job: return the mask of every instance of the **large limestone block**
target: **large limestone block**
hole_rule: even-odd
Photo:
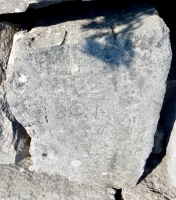
[[[79,184],[75,182],[70,181],[66,178],[62,176],[58,175],[52,175],[50,176],[45,173],[38,174],[33,171],[32,162],[31,158],[27,158],[17,164],[5,165],[0,165],[0,178],[1,182],[0,187],[0,200],[20,200],[18,199],[26,200],[51,200],[49,199],[56,200],[111,200],[115,200],[114,193],[113,189],[101,187],[97,185],[91,185]]]
[[[5,164],[14,163],[20,160],[29,155],[29,148],[30,138],[24,128],[18,123],[14,117],[11,112],[8,104],[6,100],[6,92],[5,94],[3,83],[5,79],[5,74],[6,68],[10,53],[13,41],[13,36],[17,31],[19,27],[5,22],[0,22],[0,162],[1,164]]]
[[[32,8],[38,8],[48,6],[54,4],[56,4],[62,2],[71,1],[73,0],[6,0],[0,0],[0,14],[9,13],[14,13],[25,12],[29,7]]]
[[[38,172],[55,173],[65,176],[71,180],[87,184],[94,183],[106,185],[117,188],[135,184],[143,172],[143,168],[153,146],[153,142],[165,90],[165,83],[170,66],[171,56],[171,51],[169,39],[169,30],[157,14],[154,8],[147,5],[139,5],[122,11],[107,8],[97,14],[92,11],[90,15],[71,21],[64,18],[57,25],[46,27],[42,22],[42,27],[33,28],[29,33],[20,32],[15,35],[13,47],[8,66],[6,86],[7,96],[12,112],[18,121],[25,127],[32,139],[30,150],[33,160],[34,169]]]

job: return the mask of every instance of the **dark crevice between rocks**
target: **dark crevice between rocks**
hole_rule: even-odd
[[[130,59],[128,62],[124,59],[118,61],[126,67],[130,69],[130,61],[132,61],[134,56],[134,50],[133,45],[131,41],[132,32],[138,27],[143,25],[141,18],[142,12],[139,12],[140,8],[143,8],[145,4],[144,3],[151,4],[147,1],[134,0],[130,1],[126,0],[122,1],[115,2],[117,1],[93,2],[65,2],[57,4],[44,8],[37,9],[30,8],[24,13],[20,13],[5,15],[0,16],[0,20],[8,21],[13,19],[12,23],[22,24],[20,29],[23,31],[28,32],[34,27],[40,27],[44,26],[47,27],[61,23],[78,20],[91,19],[89,23],[82,26],[81,28],[85,31],[98,27],[111,29],[112,33],[106,36],[106,40],[109,45],[104,46],[111,55],[111,59],[108,59],[109,55],[104,51],[102,55],[102,44],[97,42],[97,38],[101,38],[104,33],[100,33],[98,32],[86,39],[84,53],[97,58],[108,64],[108,67],[113,71],[117,70],[119,66],[117,63],[116,59],[118,55],[118,52],[114,51],[116,44],[114,40],[117,36],[113,30],[116,23],[112,20],[111,16],[119,13],[118,20],[118,24],[121,25],[128,24],[125,29],[120,32],[118,37],[118,41],[123,40],[126,34],[126,42],[122,43],[118,42],[118,49],[124,49],[128,45],[128,52]],[[122,16],[126,14],[132,10],[134,10],[133,15],[126,21],[124,21],[123,17],[119,17],[121,12]],[[153,7],[148,6],[146,10],[146,15],[152,15],[156,13]],[[67,41],[67,37],[69,34],[65,29],[65,35],[62,43],[60,44],[63,45]],[[103,15],[103,20],[100,22],[96,22],[94,19]],[[98,54],[96,49],[100,49]],[[92,48],[95,44],[96,48]],[[116,84],[114,81],[114,85],[116,88]],[[130,32],[130,35],[125,33]],[[90,38],[92,42],[90,44]],[[112,39],[112,35],[114,36]]]
[[[137,184],[138,184],[145,179],[148,175],[149,174],[162,162],[162,160],[166,153],[165,149],[164,151],[163,151],[160,153],[159,154],[155,154],[151,153],[147,160],[145,165],[143,174],[142,175],[138,181]]]
[[[16,152],[19,152],[16,154],[15,161],[16,162],[18,162],[24,159],[25,158],[30,156],[29,150],[31,141],[31,137],[30,137],[25,129],[21,124],[16,121],[16,118],[15,121],[13,123],[13,127],[14,137],[16,137],[15,145],[14,147]],[[19,144],[20,144],[23,143],[23,144],[19,149]]]
[[[108,7],[110,7],[116,9],[120,9],[133,5],[133,4],[143,2],[141,3],[149,2],[144,0],[143,1],[139,0],[119,0],[117,5],[117,2],[112,0],[106,1],[101,1],[83,2],[79,0],[76,1],[64,2],[63,2],[46,7],[35,9],[34,8],[35,6],[29,5],[29,8],[25,11],[27,12],[16,13],[4,14],[0,15],[0,21],[6,21],[15,24],[19,24],[21,25],[21,29],[26,31],[28,32],[34,27],[35,27],[38,21],[44,21],[45,27],[46,25],[48,26],[56,24],[61,19],[63,23],[63,17],[73,21],[77,19],[83,19],[86,17],[84,16],[95,17],[91,14],[93,13],[97,13],[97,15],[100,14],[103,9],[108,11]],[[40,26],[42,26],[42,23],[40,23]]]
[[[164,2],[158,1],[152,0],[154,1],[149,1],[153,4],[157,10],[159,15],[164,21],[170,30],[170,39],[172,51],[172,61],[166,84],[166,91],[164,99],[162,108],[160,113],[160,117],[155,135],[154,142],[154,146],[152,151],[146,162],[143,174],[138,181],[137,185],[138,184],[150,173],[162,162],[162,160],[166,154],[167,147],[173,127],[175,122],[176,116],[176,52],[176,27],[173,19],[175,18],[174,4],[171,1],[166,4]],[[157,143],[159,142],[160,144]]]
[[[115,200],[123,200],[122,195],[122,189],[119,189],[113,188],[115,192],[115,196],[114,194]]]
[[[6,78],[6,76],[5,71],[1,65],[0,63],[0,85],[3,83]]]
[[[154,4],[159,13],[160,17],[163,19],[170,30],[170,39],[172,51],[172,61],[170,70],[168,76],[167,80],[166,91],[164,100],[160,115],[160,119],[159,123],[163,125],[164,126],[165,136],[165,147],[167,147],[170,137],[171,131],[172,131],[175,120],[176,112],[176,28],[174,20],[176,16],[174,6],[174,4],[170,1],[166,4],[160,2],[154,1]],[[170,12],[166,12],[166,10],[168,11]]]

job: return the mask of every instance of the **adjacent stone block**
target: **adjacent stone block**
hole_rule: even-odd
[[[4,85],[3,85],[5,78],[5,73],[13,41],[13,36],[18,30],[18,26],[13,25],[6,22],[0,22],[0,162],[1,164],[5,164],[14,163],[20,160],[29,155],[29,148],[30,138],[24,128],[17,122],[15,118],[12,114],[10,110],[9,106],[6,100],[6,94],[4,90]]]
[[[34,169],[38,172],[57,173],[66,177],[70,180],[87,184],[93,183],[118,188],[134,185],[142,174],[144,165],[153,147],[154,138],[165,91],[165,84],[171,61],[171,52],[168,29],[153,7],[146,5],[139,5],[120,11],[116,9],[107,8],[97,13],[92,10],[90,15],[78,18],[72,21],[65,18],[60,20],[58,24],[47,27],[39,25],[28,33],[20,32],[15,35],[13,47],[8,66],[6,86],[7,96],[12,112],[16,118],[27,130],[32,139],[30,151],[33,158]]]
[[[13,37],[16,32],[18,31],[19,27],[18,25],[13,25],[9,23],[0,21],[0,85],[5,78],[5,75],[4,70],[6,69],[7,65],[11,50],[13,41]]]
[[[167,165],[166,161],[167,159],[165,156],[163,159],[157,166],[155,165],[156,169],[155,167],[152,172],[148,174],[148,176],[137,185],[133,187],[129,188],[123,188],[122,190],[122,194],[123,200],[139,200],[143,199],[148,200],[163,200],[167,199],[174,200],[176,199],[176,189],[171,183],[169,178],[169,174],[167,172]],[[155,157],[156,160],[153,160],[153,162],[157,162]]]
[[[95,185],[91,185],[77,184],[79,183],[69,181],[67,178],[59,175],[54,175],[50,176],[45,173],[38,174],[33,171],[32,159],[28,158],[17,164],[5,165],[0,165],[0,177],[1,181],[0,188],[0,200],[6,200],[23,199],[28,200],[32,199],[39,200],[50,200],[48,199],[57,200],[71,200],[75,199],[84,200],[115,200],[114,194],[111,194],[111,189],[106,188]]]
[[[176,187],[176,152],[175,148],[176,142],[175,143],[176,135],[176,95],[176,71],[172,68],[168,79],[167,90],[165,98],[166,99],[161,113],[161,117],[165,127],[166,133],[166,143],[165,141],[166,146],[167,164],[168,176],[169,174],[170,181],[172,184],[172,185]]]
[[[172,130],[169,142],[167,149],[167,158],[168,156],[167,162],[168,166],[167,170],[168,168],[168,172],[170,179],[170,180],[172,184],[172,185],[176,187],[176,169],[175,171],[176,163],[176,152],[175,148],[176,134],[176,123],[174,123],[173,130]]]
[[[36,8],[45,7],[54,4],[62,2],[71,1],[73,0],[7,0],[9,1],[0,0],[0,6],[1,4],[0,10],[0,14],[9,13],[14,13],[25,12],[29,7],[32,8]]]

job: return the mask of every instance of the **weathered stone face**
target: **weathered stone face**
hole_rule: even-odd
[[[100,15],[72,21],[63,20],[55,26],[35,28],[28,33],[20,32],[16,34],[10,59],[8,65],[6,87],[8,101],[17,120],[25,127],[32,138],[30,152],[33,158],[34,169],[38,172],[57,173],[77,182],[89,184],[94,183],[119,188],[135,184],[142,173],[145,162],[152,149],[154,136],[165,91],[165,83],[170,66],[171,54],[168,29],[152,7],[145,5],[123,11],[111,10],[103,11]]]
[[[29,155],[29,145],[30,139],[25,130],[16,120],[14,116],[13,116],[11,112],[8,104],[6,100],[6,94],[4,90],[5,71],[6,69],[13,41],[13,35],[17,32],[19,27],[17,25],[13,25],[6,22],[0,22],[0,162],[1,164],[5,164],[14,163],[20,160]]]
[[[13,25],[9,23],[5,22],[0,22],[0,85],[5,78],[4,70],[6,69],[7,65],[11,50],[13,41],[13,37],[16,32],[18,31],[19,27],[18,25]]]
[[[38,8],[47,6],[58,3],[63,2],[69,1],[67,0],[7,0],[9,1],[0,0],[0,6],[1,4],[0,10],[0,14],[9,13],[14,13],[25,12],[29,7],[32,8]],[[73,0],[68,0],[71,1]]]

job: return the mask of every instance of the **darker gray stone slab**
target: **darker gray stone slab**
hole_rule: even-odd
[[[105,185],[117,188],[136,184],[143,172],[143,168],[153,146],[154,138],[165,91],[165,84],[170,66],[171,58],[171,51],[169,39],[169,31],[163,21],[157,14],[155,9],[147,5],[139,5],[123,11],[107,9],[99,14],[93,13],[91,17],[78,18],[72,21],[66,19],[55,25],[47,27],[43,26],[34,28],[28,33],[20,32],[15,35],[14,43],[8,66],[6,86],[7,96],[12,112],[20,123],[26,128],[32,139],[30,150],[33,160],[34,169],[38,172],[57,173],[80,183]]]

